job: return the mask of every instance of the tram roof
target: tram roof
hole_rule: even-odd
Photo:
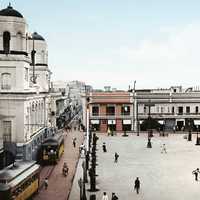
[[[63,133],[58,133],[56,134],[52,137],[48,138],[45,140],[44,141],[42,145],[45,146],[52,145],[56,145],[60,144],[63,139]]]
[[[0,139],[0,153],[4,152],[3,151],[3,140]]]
[[[0,170],[0,183],[3,184],[8,184],[13,186],[17,184],[23,180],[25,178],[31,174],[38,169],[39,169],[40,165],[36,164],[36,161],[20,161],[16,162],[14,167],[11,165],[7,167],[2,170]],[[1,191],[1,186],[0,189]]]

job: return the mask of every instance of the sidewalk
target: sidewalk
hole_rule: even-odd
[[[194,180],[193,170],[200,166],[200,160],[198,159],[200,150],[200,146],[195,145],[196,139],[195,141],[196,136],[193,134],[193,141],[189,142],[183,138],[183,134],[172,134],[167,137],[161,137],[156,133],[152,139],[152,148],[147,148],[147,142],[148,134],[143,134],[138,135],[131,134],[127,137],[123,137],[119,134],[116,136],[108,136],[105,134],[96,134],[100,138],[97,142],[97,165],[96,172],[98,176],[96,178],[96,187],[101,190],[95,193],[96,195],[96,200],[102,200],[103,191],[107,193],[110,200],[112,192],[115,192],[119,199],[128,200],[180,200],[178,199],[187,200],[193,200],[200,199],[199,187],[200,182]],[[72,189],[70,195],[69,200],[80,200],[80,189],[78,185],[78,181],[80,177],[83,177],[82,162],[83,159],[79,159],[79,162]],[[139,177],[141,184],[141,189],[139,194],[136,194],[134,187],[134,180]],[[92,193],[89,192],[90,184],[86,183],[86,192],[87,200],[89,200]],[[161,153],[161,144],[165,144],[167,148],[167,153],[165,154]],[[114,162],[114,155],[116,151],[120,155],[117,163]],[[103,153],[102,146],[103,142],[105,142],[107,147],[107,152]]]
[[[84,132],[74,131],[73,129],[73,131],[66,133],[67,132],[64,133],[65,137],[65,150],[59,162],[55,167],[49,179],[49,185],[47,190],[43,189],[41,189],[39,193],[34,197],[34,200],[67,200],[71,189],[74,175],[76,171],[77,164],[79,157],[79,147],[82,143],[84,139]],[[69,173],[67,177],[64,177],[62,173],[62,169],[64,161],[65,162],[67,162],[69,169]],[[76,143],[76,147],[74,148],[72,143],[72,139],[75,137],[77,138]]]

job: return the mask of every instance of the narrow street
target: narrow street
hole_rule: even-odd
[[[75,174],[78,161],[79,157],[79,147],[83,141],[84,139],[84,132],[81,132],[77,130],[73,130],[69,132],[64,132],[65,138],[65,150],[59,162],[54,168],[52,172],[50,174],[48,181],[49,181],[49,185],[47,190],[46,190],[42,187],[39,192],[34,198],[34,200],[67,200],[72,186],[73,179]],[[69,173],[67,177],[64,177],[62,173],[62,169],[64,161],[65,162],[67,162],[69,169]],[[72,139],[75,137],[77,138],[76,143],[76,147],[74,148],[72,143]],[[44,174],[41,174],[42,179],[44,179]],[[44,170],[44,172],[46,175],[46,170]]]

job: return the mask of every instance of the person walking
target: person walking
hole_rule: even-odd
[[[140,186],[140,181],[138,176],[135,181],[134,189],[135,189],[137,194],[139,194]]]
[[[112,193],[112,195],[111,200],[118,200],[118,197],[114,194],[116,193]]]
[[[44,182],[45,190],[47,190],[48,186],[48,178],[45,178]]]
[[[164,153],[162,152],[167,153],[166,147],[164,143],[161,147],[161,153]]]
[[[107,133],[108,136],[111,135],[111,131],[109,127],[108,126]]]
[[[106,192],[104,192],[102,198],[102,200],[108,200],[108,194],[107,196]]]
[[[198,175],[200,172],[198,167],[197,169],[192,172],[192,174],[196,175],[195,176],[195,180],[198,181]]]
[[[75,149],[76,146],[76,138],[73,138],[73,145]]]
[[[103,142],[102,149],[103,147],[103,152],[107,152],[107,150],[105,142]]]
[[[117,163],[118,161],[119,155],[115,152],[114,158],[115,156],[114,162]]]

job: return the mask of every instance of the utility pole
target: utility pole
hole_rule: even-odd
[[[133,127],[133,131],[136,133],[138,133],[138,116],[137,118],[138,113],[136,112],[138,112],[137,105],[137,101],[136,86],[136,80],[134,81],[133,96],[133,100],[134,98],[133,103],[133,111],[134,109],[133,114],[133,123],[134,123]]]

